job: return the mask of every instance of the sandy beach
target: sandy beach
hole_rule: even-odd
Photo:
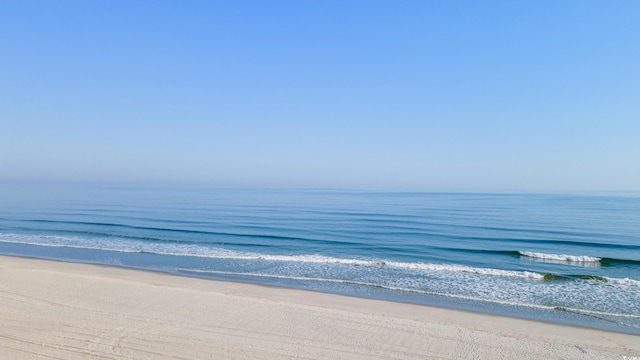
[[[640,358],[640,337],[631,335],[445,309],[246,284],[189,278],[113,267],[68,263],[0,256],[0,359],[268,359],[287,358],[320,359],[622,359]]]

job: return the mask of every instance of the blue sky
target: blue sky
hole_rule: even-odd
[[[640,190],[640,1],[623,1],[117,1],[20,1],[0,2],[0,181],[56,181],[134,183],[190,183],[234,186],[324,187],[423,190],[551,191],[560,190]]]

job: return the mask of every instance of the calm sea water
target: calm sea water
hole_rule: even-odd
[[[0,185],[0,253],[6,254],[157,270],[181,275],[250,282],[406,302],[426,304],[560,322],[640,334],[640,193],[594,194],[507,194],[417,193],[316,190],[280,190],[54,185]]]

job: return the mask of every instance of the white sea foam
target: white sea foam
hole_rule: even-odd
[[[616,313],[567,307],[560,307],[496,299],[490,299],[466,295],[441,293],[437,292],[393,286],[361,281],[339,279],[308,277],[258,273],[221,271],[213,270],[203,270],[193,269],[177,268],[173,270],[195,273],[219,275],[228,275],[271,278],[278,279],[304,281],[313,281],[335,283],[355,285],[368,286],[396,291],[401,291],[428,295],[441,296],[458,299],[495,303],[503,305],[527,307],[548,310],[558,310],[588,315],[603,316],[607,316],[621,318],[640,319],[640,315]]]
[[[543,279],[544,275],[539,273],[524,271],[516,271],[485,268],[470,267],[465,265],[445,264],[421,263],[388,262],[387,262],[387,266],[407,269],[429,271],[437,271],[460,272],[483,275],[496,276],[512,277],[532,279]]]
[[[605,277],[608,283],[619,285],[634,286],[639,286],[640,288],[640,280],[638,280],[627,278],[613,278]]]
[[[578,263],[593,262],[600,262],[601,258],[589,256],[582,256],[559,254],[553,254],[541,253],[525,251],[519,251],[521,256],[536,259],[543,261],[566,262],[574,262]]]
[[[312,264],[335,264],[374,267],[384,267],[408,270],[420,272],[443,272],[464,273],[491,276],[511,277],[542,280],[544,275],[533,272],[504,270],[487,268],[479,268],[453,264],[442,264],[388,261],[377,259],[365,259],[339,258],[317,254],[301,255],[280,255],[239,252],[221,248],[209,247],[193,244],[159,243],[150,243],[113,238],[105,239],[97,238],[89,240],[85,238],[72,236],[0,234],[0,242],[7,242],[41,246],[58,247],[131,253],[149,253],[161,255],[211,258],[225,260],[249,260],[281,262],[294,262]]]
[[[476,267],[454,264],[388,261],[379,259],[340,258],[316,254],[290,255],[280,255],[233,251],[228,249],[191,244],[147,242],[117,238],[89,238],[73,236],[13,234],[0,233],[0,242],[50,247],[81,249],[130,253],[145,253],[170,256],[195,257],[226,260],[286,262],[313,264],[329,264],[384,268],[401,269],[419,273],[440,273],[444,272],[488,276],[517,278],[531,280],[544,280],[544,274],[527,271],[518,271]],[[606,278],[609,284],[632,286],[640,286],[640,281],[627,278],[622,279],[612,278]],[[563,259],[570,255],[561,255],[521,252],[522,256],[544,256]],[[586,257],[576,257],[585,261],[596,261],[600,258]]]

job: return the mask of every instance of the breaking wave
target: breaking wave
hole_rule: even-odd
[[[542,260],[546,260],[558,262],[575,262],[579,263],[588,262],[600,262],[601,258],[597,257],[587,256],[582,256],[559,254],[553,254],[541,253],[525,251],[519,251],[520,256],[530,258]]]

